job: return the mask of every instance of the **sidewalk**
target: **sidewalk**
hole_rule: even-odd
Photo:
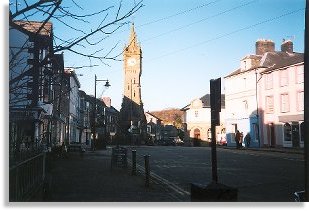
[[[256,151],[273,152],[285,153],[300,154],[304,154],[304,148],[295,148],[279,147],[267,147],[255,148],[251,147],[247,148],[244,147],[240,149],[243,150],[252,150]],[[220,147],[228,149],[236,149],[236,147],[220,146],[218,147]]]
[[[110,169],[111,150],[105,150],[92,152],[88,151],[82,156],[78,153],[71,153],[68,158],[59,158],[52,161],[50,166],[51,184],[50,190],[46,201],[53,202],[176,202],[181,200],[177,198],[175,193],[165,187],[161,184],[153,181],[150,182],[150,187],[146,188],[144,184],[144,176],[139,173],[135,176],[131,175],[131,170],[130,166],[126,169],[120,168]]]

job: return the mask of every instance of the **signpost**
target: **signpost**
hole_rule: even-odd
[[[197,184],[191,183],[191,201],[220,201],[224,202],[229,201],[237,201],[237,192],[238,192],[236,188],[232,188],[222,184],[218,183],[217,165],[216,142],[216,126],[220,125],[221,98],[221,78],[217,78],[219,79],[214,79],[210,80],[210,95],[211,117],[211,152],[212,158],[211,156],[212,168],[212,182],[206,186],[200,185],[202,184]]]

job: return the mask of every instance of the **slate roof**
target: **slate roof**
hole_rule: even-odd
[[[198,98],[202,101],[203,105],[203,108],[210,108],[210,94],[207,94],[205,95],[200,98]],[[221,94],[221,108],[223,108],[224,110],[225,106],[225,94]],[[184,107],[179,110],[185,111],[189,109],[190,104],[189,104]]]
[[[302,53],[297,53],[279,52],[268,52],[267,54],[266,52],[261,61],[260,67],[268,67],[267,69],[262,72],[262,73],[270,71],[276,69],[288,66],[295,64],[300,63],[304,61],[304,54]]]
[[[247,70],[243,71],[242,72],[240,68],[234,71],[228,75],[223,78],[225,78],[242,73],[250,71],[257,68],[263,68],[261,67],[268,68],[262,72],[266,72],[279,68],[303,62],[304,60],[304,54],[302,53],[291,53],[279,51],[274,51],[276,52],[268,52],[264,54],[258,66],[253,67]]]

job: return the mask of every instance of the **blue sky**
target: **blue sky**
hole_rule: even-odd
[[[166,1],[160,0],[143,0],[144,6],[129,21],[134,21],[139,42],[141,43],[143,54],[143,73],[141,78],[142,92],[142,99],[145,111],[153,111],[168,108],[182,108],[194,99],[209,93],[209,80],[214,78],[223,77],[238,68],[240,59],[248,54],[254,54],[256,40],[260,38],[270,39],[274,41],[278,51],[283,38],[292,38],[294,43],[294,51],[303,52],[305,0],[170,0]],[[122,99],[124,74],[123,69],[123,62],[107,61],[108,65],[104,65],[98,61],[92,60],[92,64],[100,65],[92,68],[77,69],[77,74],[84,74],[79,78],[82,90],[89,94],[94,94],[94,75],[97,74],[98,79],[109,79],[112,86],[104,92],[102,96],[110,96],[114,107],[120,109]],[[128,25],[105,41],[106,49],[111,48],[115,43],[119,43],[114,54],[121,52],[124,46],[128,42],[130,25]],[[114,0],[103,1],[99,0],[86,1],[74,0],[80,3],[84,10],[82,11],[75,7],[75,12],[97,11],[118,2]],[[89,59],[79,57],[68,52],[64,52],[65,66],[75,66],[90,65]],[[66,30],[58,23],[54,21],[54,34],[63,37],[70,37],[72,32]],[[123,0],[123,9],[127,9],[134,4],[134,0]],[[104,83],[97,83],[97,96],[101,95]],[[86,31],[90,25],[95,24],[96,19],[90,24],[81,25]]]

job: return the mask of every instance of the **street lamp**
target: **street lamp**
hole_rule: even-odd
[[[110,85],[108,79],[104,79],[100,80],[96,78],[98,77],[95,74],[95,89],[94,106],[94,115],[93,132],[93,137],[92,148],[93,152],[95,150],[96,134],[96,123],[97,109],[96,100],[97,102],[96,95],[96,85],[98,81],[104,81],[106,82],[104,86],[107,88],[108,88],[112,85]],[[106,149],[106,145],[104,143],[104,149]]]

